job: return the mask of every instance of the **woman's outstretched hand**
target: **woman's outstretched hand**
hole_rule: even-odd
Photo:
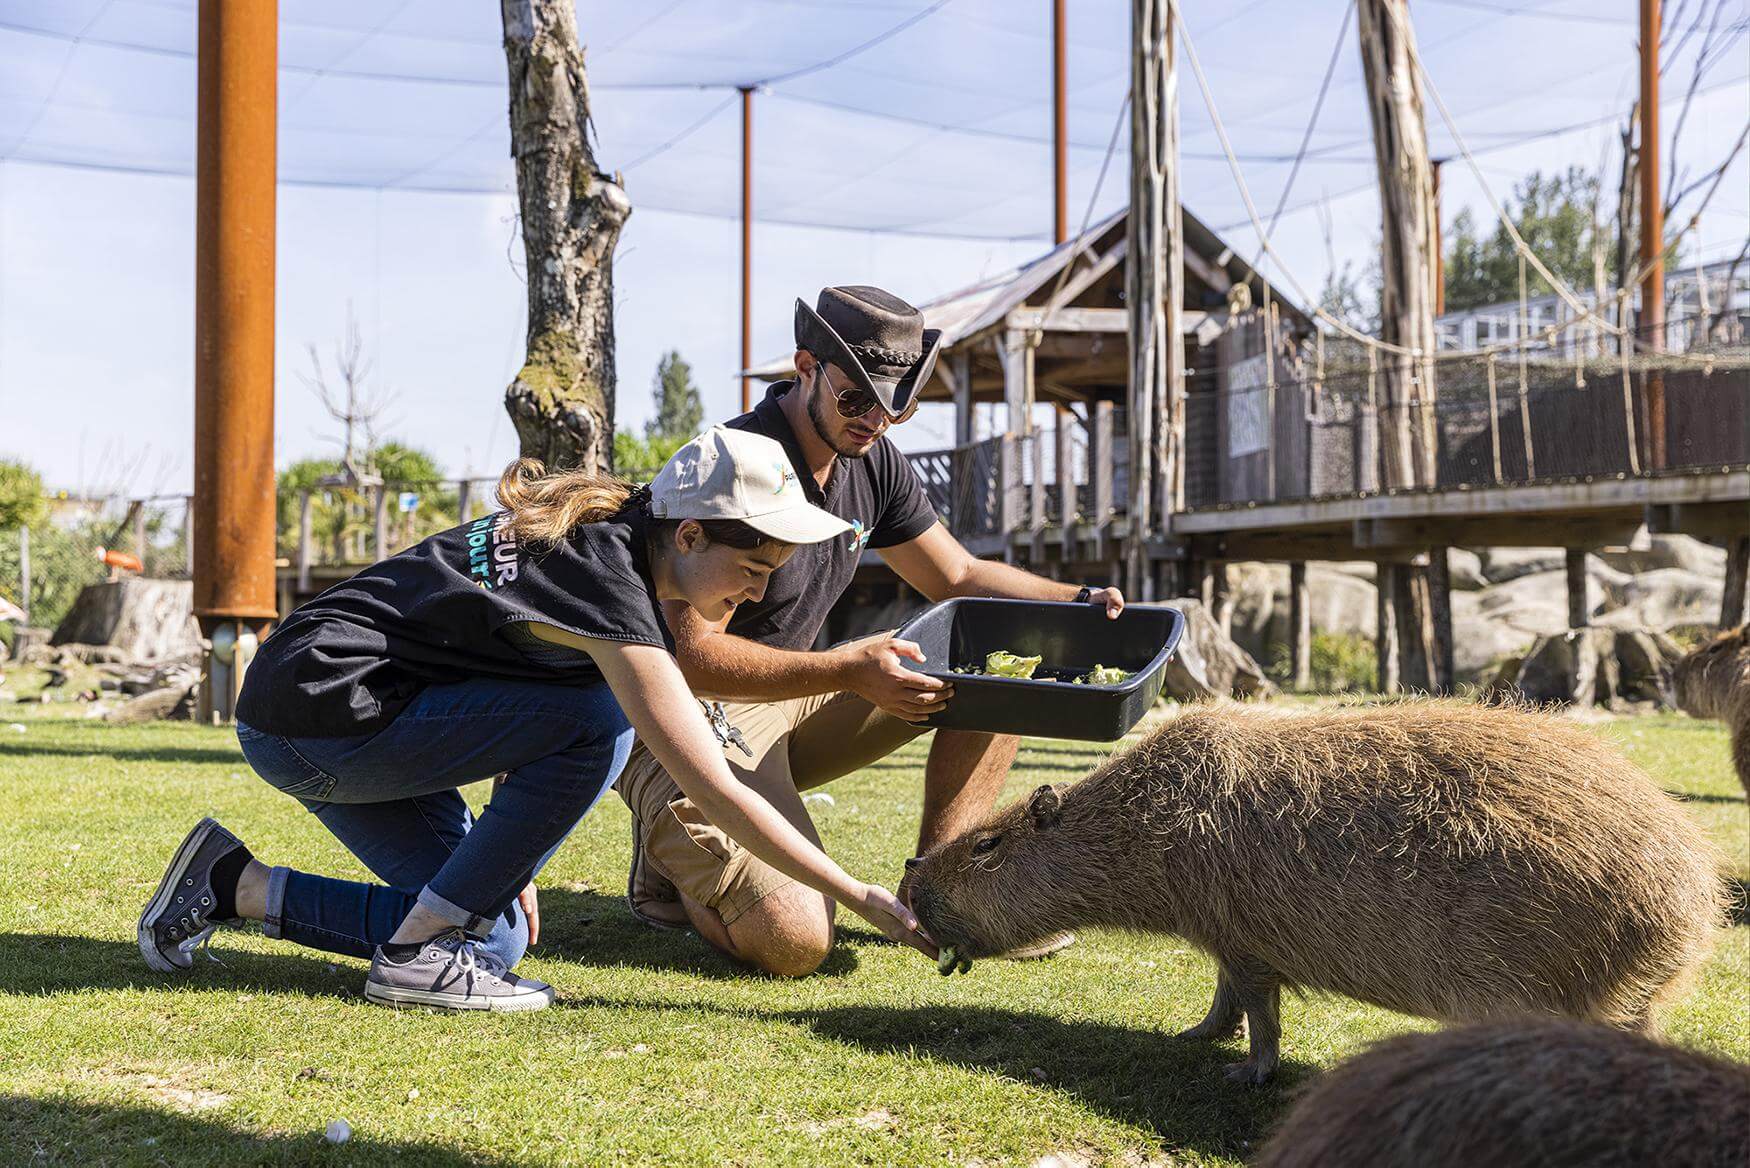
[[[517,897],[528,923],[528,943],[531,947],[538,941],[540,932],[540,917],[536,887],[531,881]]]
[[[894,895],[878,885],[863,885],[860,899],[846,902],[850,908],[876,927],[891,940],[915,948],[933,960],[938,957],[938,948],[922,929],[913,911]]]

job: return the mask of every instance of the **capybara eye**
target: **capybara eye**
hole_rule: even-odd
[[[979,840],[973,846],[971,850],[973,855],[983,855],[989,853],[995,849],[1002,839],[1002,835],[992,835]]]

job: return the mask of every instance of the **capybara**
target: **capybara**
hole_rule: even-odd
[[[1216,958],[1219,973],[1212,1007],[1183,1037],[1225,1039],[1247,1022],[1250,1058],[1227,1069],[1235,1081],[1263,1082],[1278,1064],[1280,988],[1331,991],[1410,1014],[1454,1022],[1515,1014],[1563,1015],[1630,1028],[1649,1027],[1652,1009],[1706,953],[1724,910],[1718,855],[1677,803],[1598,736],[1551,715],[1450,701],[1413,702],[1292,714],[1251,707],[1207,707],[1182,714],[1072,786],[1039,788],[1027,799],[908,864],[912,907],[950,962],[1003,953],[1064,931],[1096,926],[1177,934]]]
[[[1750,797],[1750,626],[1739,626],[1720,635],[1686,655],[1674,668],[1673,679],[1679,708],[1694,717],[1716,719],[1725,722],[1729,730],[1733,762],[1741,783]]]
[[[1575,1022],[1527,1019],[1390,1038],[1319,1078],[1298,1101],[1253,1163],[1255,1168],[1329,1168],[1333,1165],[1366,1165],[1370,1168],[1618,1168],[1740,1168],[1750,1161],[1750,1067],[1619,1031]]]

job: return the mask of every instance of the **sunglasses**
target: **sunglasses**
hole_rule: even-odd
[[[817,361],[815,368],[826,389],[833,397],[838,414],[845,419],[860,419],[879,407],[885,411],[880,402],[873,394],[858,387],[841,391],[834,390],[829,379],[825,375],[826,362]],[[892,425],[902,424],[915,415],[920,404],[920,397],[914,392],[912,399],[906,409],[898,415],[886,415]]]

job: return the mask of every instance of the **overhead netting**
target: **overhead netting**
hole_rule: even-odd
[[[729,217],[740,214],[740,119],[736,86],[755,86],[755,216],[765,222],[984,239],[1042,239],[1050,233],[1050,3],[1041,0],[579,0],[601,164],[623,172],[635,207]],[[499,5],[488,0],[281,0],[279,171],[283,182],[404,190],[501,193],[512,190]],[[195,0],[0,0],[0,159],[173,174],[193,173],[196,27]],[[1479,154],[1621,120],[1633,71],[1634,14],[1574,0],[1516,5],[1433,0],[1415,7],[1421,47]],[[1244,161],[1265,199],[1274,199],[1299,151],[1307,113],[1338,32],[1341,6],[1241,0],[1185,6],[1184,18],[1203,55]],[[1074,0],[1069,7],[1069,155],[1073,223],[1079,220],[1110,141],[1129,78],[1128,0]],[[1291,210],[1328,196],[1369,198],[1376,181],[1357,52],[1338,46],[1327,104],[1297,172]],[[1182,188],[1187,205],[1220,229],[1246,220],[1196,96],[1185,89]],[[1123,204],[1126,135],[1121,133],[1096,215]],[[1743,80],[1741,58],[1703,81],[1704,90]],[[1433,153],[1452,153],[1439,128],[1430,127]]]

